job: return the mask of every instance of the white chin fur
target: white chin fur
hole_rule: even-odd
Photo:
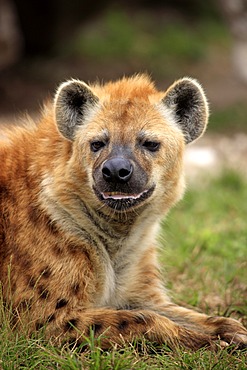
[[[133,199],[137,199],[141,197],[141,196],[147,192],[147,190],[146,190],[141,193],[137,194],[124,194],[112,192],[113,193],[101,193],[102,197],[105,199],[122,200]]]

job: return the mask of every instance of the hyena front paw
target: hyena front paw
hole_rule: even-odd
[[[247,348],[247,329],[236,320],[230,318],[218,317],[209,317],[207,320],[207,324],[209,327],[213,327],[213,334],[222,342],[222,346],[235,345],[240,349]]]

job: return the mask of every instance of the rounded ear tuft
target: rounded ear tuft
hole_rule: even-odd
[[[196,80],[188,78],[184,78],[174,83],[167,91],[165,96],[162,100],[162,103],[172,112],[176,122],[181,129],[184,135],[186,143],[190,143],[202,135],[206,128],[209,114],[207,100],[204,92],[200,84]]]
[[[77,127],[83,125],[88,114],[97,104],[99,100],[93,93],[90,88],[90,87],[81,81],[77,80],[71,80],[60,85],[56,94],[54,103],[55,111],[55,116],[58,128],[61,134],[66,138],[73,141]]]

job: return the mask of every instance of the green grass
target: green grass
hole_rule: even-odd
[[[207,58],[210,48],[216,46],[225,49],[229,47],[231,43],[231,39],[224,24],[220,19],[214,18],[204,18],[200,17],[199,20],[187,21],[177,17],[167,15],[165,16],[156,12],[150,11],[127,12],[121,9],[112,9],[107,11],[94,21],[83,27],[77,34],[72,42],[71,41],[64,51],[64,45],[60,46],[64,53],[82,56],[98,63],[105,61],[112,63],[113,58],[115,63],[119,60],[138,67],[147,65],[149,70],[153,71],[157,70],[160,75],[165,74],[169,77],[171,71],[175,69],[178,72],[184,65],[200,61]]]
[[[246,122],[247,112],[247,107],[246,102],[238,102],[224,108],[215,110],[211,115],[209,127],[209,131],[216,131],[223,134],[235,133],[239,131],[247,132],[247,126]]]
[[[212,65],[211,70],[214,71],[214,65],[221,62],[214,55],[225,55],[226,61],[232,52],[232,38],[229,30],[223,20],[218,16],[204,16],[188,18],[185,14],[178,16],[172,14],[163,14],[150,10],[144,10],[132,12],[112,7],[80,29],[72,40],[65,45],[60,45],[60,54],[81,58],[85,64],[97,66],[96,70],[106,70],[119,71],[119,75],[133,71],[152,73],[155,80],[166,81],[171,81],[185,75],[198,77],[206,65]],[[219,109],[213,109],[210,118],[210,124],[208,130],[230,134],[236,130],[247,131],[246,119],[247,113],[247,106],[245,101],[238,101]]]
[[[247,209],[247,183],[234,173],[225,173],[222,177],[204,186],[197,187],[188,191],[183,201],[171,212],[162,229],[161,239],[164,245],[160,257],[161,261],[166,267],[166,274],[168,285],[171,290],[176,301],[190,306],[194,306],[212,314],[224,314],[228,316],[235,317],[246,323],[247,313],[247,261],[246,257],[247,235],[246,221]],[[64,369],[68,370],[83,369],[97,370],[118,369],[128,370],[133,369],[147,370],[152,369],[211,369],[218,370],[233,369],[246,370],[247,352],[226,351],[222,350],[216,353],[203,349],[195,353],[189,351],[179,350],[172,352],[164,346],[157,347],[145,341],[129,345],[121,349],[115,348],[110,351],[101,351],[100,346],[100,341],[94,340],[93,335],[84,341],[88,344],[88,349],[81,354],[78,349],[65,347],[57,348],[43,338],[42,333],[29,339],[24,333],[12,333],[9,328],[9,316],[7,311],[1,310],[0,349],[0,369],[6,370],[19,369]]]
[[[165,240],[166,248],[161,260],[168,260],[168,270],[171,288],[175,289],[178,284],[179,299],[193,305],[198,305],[204,309],[209,305],[209,312],[216,309],[222,314],[226,309],[240,312],[247,318],[247,257],[247,230],[246,226],[247,204],[245,200],[247,196],[247,189],[246,182],[234,173],[226,173],[221,178],[214,180],[209,186],[189,190],[183,201],[170,215],[166,221],[162,236]],[[186,275],[186,283],[183,282]]]
[[[77,32],[73,40],[66,45],[62,44],[59,51],[63,54],[83,58],[85,64],[96,65],[98,70],[107,68],[125,71],[128,75],[128,70],[151,73],[157,80],[170,81],[184,75],[189,75],[197,77],[198,71],[202,71],[206,64],[212,65],[212,72],[214,68],[214,64],[220,63],[214,56],[224,54],[226,59],[232,52],[232,40],[229,30],[221,18],[216,16],[212,17],[207,16],[189,19],[185,16],[163,15],[153,11],[141,11],[131,13],[120,8],[111,8],[96,19],[90,22]],[[208,130],[229,134],[238,130],[247,131],[246,119],[247,113],[247,106],[245,101],[238,101],[219,109],[213,109],[210,118],[210,124]]]

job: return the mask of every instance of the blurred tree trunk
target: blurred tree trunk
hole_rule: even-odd
[[[0,0],[0,70],[5,68],[14,63],[18,60],[21,55],[22,49],[22,37],[19,25],[18,23],[18,19],[14,5],[11,0]]]
[[[20,25],[23,33],[24,39],[24,55],[41,55],[47,53],[51,48],[54,42],[54,33],[56,28],[56,24],[58,20],[56,14],[55,2],[52,0],[44,0],[40,1],[26,0],[13,0],[15,4],[18,14]]]
[[[95,4],[88,0],[74,0],[70,1],[66,0],[42,0],[38,1],[30,0],[13,0],[16,6],[24,39],[25,55],[46,55],[54,51],[54,46],[62,40],[66,41],[66,38],[73,37],[73,33],[78,25],[84,22],[94,15],[99,13],[111,0],[98,0]]]
[[[233,62],[238,74],[243,81],[247,84],[247,0],[219,0],[220,6],[229,24],[232,33],[234,38],[233,53]]]

